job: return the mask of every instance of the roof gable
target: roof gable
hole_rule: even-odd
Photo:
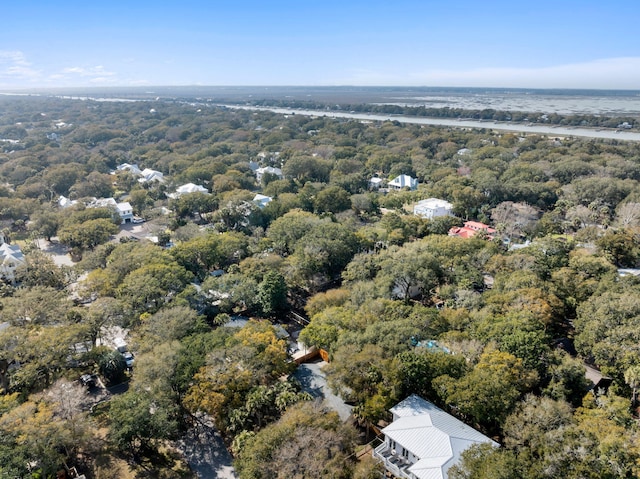
[[[407,187],[413,188],[417,186],[418,181],[410,176],[403,174],[398,176],[388,183],[389,186],[400,187],[400,188]]]
[[[389,438],[403,448],[411,452],[418,460],[407,469],[419,479],[442,479],[447,477],[447,472],[450,467],[458,462],[462,453],[473,444],[488,443],[496,446],[500,446],[496,442],[429,402],[416,395],[412,395],[399,403],[390,410],[394,416],[394,421],[381,431]]]

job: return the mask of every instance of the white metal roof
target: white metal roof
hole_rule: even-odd
[[[391,186],[404,187],[410,187],[412,188],[418,185],[418,180],[413,178],[408,175],[403,174],[398,176],[387,184]]]
[[[419,201],[416,205],[416,207],[433,208],[439,208],[452,209],[453,205],[449,202],[445,200],[436,198],[430,198]]]
[[[411,395],[390,409],[390,412],[395,416],[401,417],[408,416],[416,416],[429,413],[433,411],[440,411],[442,410],[432,403],[423,399],[416,395]]]
[[[132,208],[131,204],[128,202],[121,202],[116,205],[118,212],[123,213],[131,212]]]
[[[498,446],[493,440],[442,410],[433,404],[413,394],[389,410],[394,414],[394,421],[381,431],[389,438],[413,454],[419,459],[407,469],[420,479],[445,479],[447,475],[447,470],[454,464],[458,462],[463,451],[474,444],[487,443]]]

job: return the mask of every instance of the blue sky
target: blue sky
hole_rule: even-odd
[[[200,85],[372,85],[640,89],[640,0],[478,1],[413,0],[219,1],[189,0],[161,2],[144,0],[80,1],[21,0],[3,2],[0,32],[0,89],[89,86]]]

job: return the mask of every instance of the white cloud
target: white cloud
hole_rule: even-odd
[[[376,85],[399,85],[491,87],[553,88],[632,89],[637,89],[640,84],[640,56],[619,58],[600,59],[587,62],[533,68],[492,67],[463,70],[453,70],[431,69],[418,72],[412,72],[404,75],[396,73],[390,74],[372,71],[354,71],[351,77],[334,83],[339,84]]]
[[[130,79],[126,81],[126,84],[132,86],[148,86],[153,84],[151,81],[143,79]]]
[[[95,66],[86,68],[77,66],[64,68],[62,71],[64,74],[77,75],[81,77],[112,77],[116,76],[116,73],[105,70],[104,66],[100,65]]]
[[[63,73],[72,73],[83,74],[85,70],[83,68],[79,67],[69,67],[62,69]]]
[[[12,64],[16,65],[29,66],[30,64],[26,59],[24,55],[21,51],[14,51],[0,50],[0,65],[5,64]]]
[[[0,84],[4,81],[9,82],[33,81],[41,77],[41,72],[31,67],[31,63],[27,61],[25,55],[20,51],[14,51],[0,50]]]

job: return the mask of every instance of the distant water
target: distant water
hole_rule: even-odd
[[[311,102],[334,104],[360,104],[365,103],[422,106],[433,108],[447,107],[474,110],[491,109],[505,111],[518,111],[542,113],[575,114],[589,114],[607,116],[627,116],[640,117],[640,90],[507,89],[501,88],[406,87],[366,87],[346,86],[324,87],[282,86],[162,86],[150,87],[134,87],[67,89],[12,92],[7,94],[61,96],[108,101],[155,100],[163,101],[252,102],[257,100]]]
[[[460,108],[468,110],[478,110],[491,109],[501,111],[518,111],[544,113],[555,113],[564,115],[581,114],[608,116],[640,116],[640,93],[636,92],[601,91],[548,91],[544,90],[492,91],[477,90],[458,92],[436,92],[426,95],[405,94],[396,96],[380,103],[407,106],[423,106],[427,108]]]
[[[262,99],[290,101],[306,101],[332,103],[366,103],[393,104],[439,108],[446,107],[473,110],[491,109],[505,111],[518,111],[542,113],[573,114],[587,114],[607,116],[640,116],[640,90],[592,90],[544,89],[456,88],[440,87],[344,87],[201,87],[190,93],[195,96],[219,99],[254,101]],[[179,92],[172,88],[171,94],[175,95]],[[156,89],[157,94],[162,95],[161,89]]]
[[[392,104],[440,108],[444,107],[477,110],[491,109],[505,111],[568,114],[584,114],[608,116],[627,116],[640,117],[640,91],[604,90],[574,90],[477,88],[401,87],[227,87],[223,88],[201,87],[196,91],[192,92],[193,96],[208,97],[216,100],[245,101],[254,101],[262,99],[273,100],[311,102],[322,102],[330,104],[361,103]],[[173,96],[178,92],[171,90]]]

